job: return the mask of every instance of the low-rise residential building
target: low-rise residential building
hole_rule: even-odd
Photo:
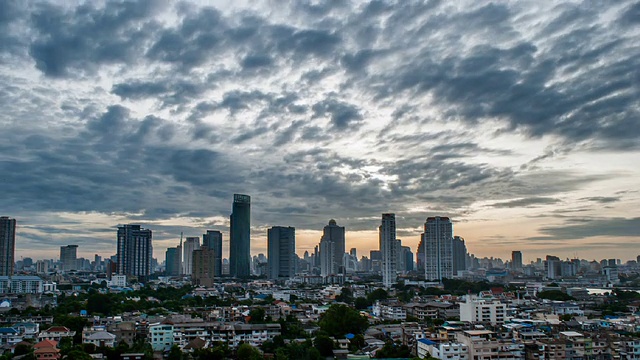
[[[485,297],[481,298],[473,295],[468,295],[464,297],[464,301],[460,303],[460,320],[471,323],[490,324],[494,326],[504,324],[506,320],[507,312],[507,305],[503,303],[499,300],[492,297]]]
[[[418,339],[417,353],[419,358],[426,358],[430,355],[432,357],[443,360],[469,360],[469,349],[466,344],[445,342],[441,343],[433,341],[429,339]]]
[[[39,341],[46,340],[52,340],[58,342],[63,338],[68,337],[73,337],[76,333],[75,331],[71,331],[69,328],[62,326],[53,326],[41,332],[38,336]]]
[[[495,332],[487,330],[464,330],[456,333],[456,342],[467,346],[469,350],[469,360],[491,360],[495,359],[506,360],[521,360],[525,358],[525,351],[524,344],[507,340],[502,340],[497,337]]]
[[[372,308],[372,314],[384,320],[399,321],[406,320],[407,314],[406,310],[401,303],[397,302],[386,302],[376,301]]]
[[[57,347],[57,341],[49,340],[44,340],[39,342],[34,345],[34,354],[37,360],[56,360],[61,359],[60,351]]]
[[[0,276],[0,293],[21,294],[41,294],[44,290],[43,285],[43,281],[40,277],[36,276],[26,275],[21,275],[19,276]]]
[[[174,329],[172,324],[168,323],[161,323],[157,324],[153,324],[149,326],[148,339],[154,351],[168,351],[172,347],[174,338],[173,331]]]
[[[107,347],[114,348],[116,345],[116,335],[110,333],[105,330],[101,330],[99,331],[94,331],[86,333],[83,330],[83,338],[82,340],[83,344],[92,344],[98,347]]]

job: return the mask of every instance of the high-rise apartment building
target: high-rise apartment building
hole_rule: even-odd
[[[458,272],[467,270],[467,250],[464,238],[458,236],[454,236],[452,244],[453,250],[453,275],[458,275]]]
[[[178,247],[167,248],[165,255],[165,272],[167,276],[179,276],[181,272],[181,263],[180,248]]]
[[[140,225],[128,224],[118,227],[117,236],[117,253],[116,257],[117,267],[116,267],[118,275],[127,275],[136,276],[146,281],[152,273],[152,266],[151,266],[153,254],[152,237],[152,231],[148,229],[143,229]]]
[[[396,227],[395,214],[391,213],[382,214],[382,220],[379,229],[379,247],[381,255],[381,269],[384,287],[390,287],[396,283],[398,267],[399,249],[398,243],[396,237]]]
[[[192,255],[193,263],[192,261],[191,279],[193,285],[209,287],[213,286],[215,277],[216,270],[215,251],[212,249],[205,247],[193,251]]]
[[[414,255],[409,246],[402,246],[401,249],[401,256],[403,259],[403,268],[402,270],[406,272],[413,271],[414,269],[414,261],[413,259]]]
[[[523,267],[522,256],[522,252],[520,251],[512,251],[511,269],[517,271],[517,270],[521,270]]]
[[[245,278],[251,276],[250,235],[251,230],[250,225],[250,207],[251,201],[250,196],[241,194],[234,194],[234,199],[232,211],[230,218],[230,254],[229,258],[230,264],[230,275],[234,277]]]
[[[344,261],[345,247],[345,227],[339,226],[335,220],[331,219],[328,224],[324,228],[320,243],[321,275],[326,276],[334,274],[343,273],[345,265]]]
[[[447,217],[437,217],[428,217],[424,225],[423,244],[425,247],[425,279],[428,281],[440,281],[444,278],[453,278],[453,228],[451,220]]]
[[[0,276],[12,276],[14,272],[15,242],[16,220],[2,215],[0,218]]]
[[[418,246],[416,250],[416,270],[424,272],[425,270],[425,253],[424,238],[421,234]]]
[[[78,265],[77,253],[78,245],[69,245],[65,246],[60,246],[60,261],[62,266],[62,270],[65,271],[76,270],[79,268]]]
[[[268,230],[268,251],[267,255],[268,267],[267,275],[269,279],[277,279],[290,278],[294,276],[296,272],[295,236],[295,228],[289,227],[274,226]]]
[[[183,244],[183,270],[182,274],[187,275],[192,275],[193,257],[193,252],[200,248],[200,237],[187,237],[185,242]]]
[[[206,234],[203,234],[203,242],[202,247],[213,250],[214,252],[215,271],[214,276],[219,278],[222,274],[222,246],[223,240],[221,231],[211,230],[207,230]]]

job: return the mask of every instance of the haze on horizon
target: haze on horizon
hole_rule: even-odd
[[[629,1],[610,3],[586,1],[539,2],[413,1],[293,1],[289,2],[215,1],[202,3],[143,0],[92,2],[0,1],[0,176],[2,187],[0,214],[18,219],[16,257],[56,258],[62,245],[77,244],[79,256],[115,254],[116,224],[137,223],[153,230],[155,256],[161,260],[167,247],[177,245],[180,234],[199,236],[207,229],[221,229],[228,250],[228,226],[233,192],[252,195],[252,253],[266,252],[266,229],[273,225],[296,226],[298,254],[313,248],[331,217],[347,229],[347,248],[356,247],[360,256],[377,247],[381,212],[396,212],[400,239],[414,251],[426,216],[451,216],[455,234],[464,237],[472,254],[507,258],[512,250],[521,250],[526,261],[549,254],[565,257],[631,259],[637,257],[640,241],[640,67],[640,3]]]

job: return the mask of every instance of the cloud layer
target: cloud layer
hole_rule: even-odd
[[[157,255],[176,242],[180,230],[195,236],[211,226],[225,231],[233,192],[253,195],[254,252],[264,251],[265,228],[274,225],[292,225],[298,229],[300,250],[312,248],[321,227],[332,217],[349,229],[355,246],[362,250],[378,247],[374,233],[380,212],[396,212],[405,242],[414,248],[425,217],[446,214],[459,222],[471,249],[481,254],[506,253],[517,246],[538,254],[562,246],[566,239],[577,240],[567,252],[589,246],[589,237],[609,237],[612,243],[640,239],[629,211],[639,204],[637,177],[640,173],[636,158],[640,151],[640,65],[638,5],[628,0],[606,5],[589,1],[496,3],[426,1],[302,2],[205,7],[195,4],[148,0],[81,4],[9,1],[0,3],[0,125],[0,172],[6,195],[0,203],[0,211],[25,225],[18,248],[29,250],[47,244],[78,243],[96,248],[85,252],[114,252],[116,223],[140,222],[156,230]],[[530,244],[532,239],[545,239],[547,247]],[[482,249],[483,238],[494,246],[493,250]]]

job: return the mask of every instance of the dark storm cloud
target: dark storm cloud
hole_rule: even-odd
[[[93,74],[102,64],[130,64],[135,62],[149,35],[157,28],[157,24],[145,21],[161,5],[161,1],[149,0],[132,2],[121,2],[117,1],[107,2],[103,8],[95,8],[92,3],[83,4],[72,10],[67,10],[55,5],[44,3],[39,4],[32,15],[32,24],[37,33],[37,37],[28,50],[36,63],[36,67],[48,76],[55,77],[73,76],[84,73]]]

